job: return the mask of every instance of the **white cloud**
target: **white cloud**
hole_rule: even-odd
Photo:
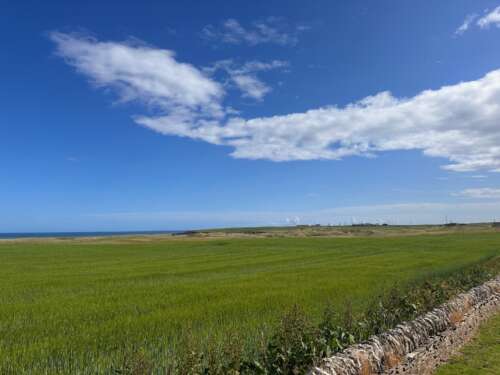
[[[271,88],[264,83],[256,77],[252,75],[236,75],[231,78],[240,89],[243,93],[243,96],[253,98],[258,100],[262,99],[265,95],[271,91]]]
[[[140,44],[136,41],[120,43],[114,42],[100,42],[93,38],[82,35],[52,32],[49,37],[57,46],[57,54],[65,59],[67,63],[73,66],[80,72],[91,78],[93,83],[99,87],[110,87],[116,90],[121,101],[139,100],[150,106],[159,108],[170,113],[175,118],[192,120],[205,117],[218,118],[224,114],[220,103],[225,91],[219,84],[205,76],[200,70],[189,64],[178,62],[173,51],[159,49]]]
[[[308,29],[305,26],[291,27],[282,19],[275,17],[270,17],[261,21],[256,21],[246,28],[239,23],[236,19],[227,19],[219,28],[212,25],[208,25],[202,30],[201,35],[204,39],[211,41],[222,42],[232,44],[247,44],[253,46],[265,43],[270,43],[282,45],[295,45],[298,41],[298,34]]]
[[[212,67],[204,69],[208,72],[212,74],[220,70],[226,72],[229,76],[232,83],[242,92],[242,96],[260,100],[273,89],[269,86],[256,76],[258,72],[287,68],[289,64],[286,61],[274,60],[270,62],[251,61],[239,66],[232,60],[222,60],[217,62]]]
[[[482,28],[487,28],[492,25],[497,25],[495,26],[500,27],[500,6],[485,15],[478,20],[477,25]]]
[[[458,193],[457,193],[453,195],[460,196],[469,198],[490,199],[500,199],[500,188],[469,188],[471,189],[466,189]]]
[[[455,31],[455,35],[459,36],[463,34],[467,31],[474,25],[475,25],[482,29],[486,29],[493,25],[500,27],[500,6],[490,11],[486,10],[483,16],[478,19],[479,16],[476,14],[471,14],[467,16],[461,26]]]
[[[422,92],[411,98],[396,98],[388,92],[382,92],[343,107],[333,106],[312,109],[305,112],[250,119],[239,118],[233,110],[221,104],[224,91],[220,85],[193,66],[175,61],[173,52],[129,43],[99,42],[93,39],[53,32],[51,36],[58,47],[58,53],[81,72],[87,75],[100,86],[116,88],[123,100],[142,100],[160,107],[160,114],[149,116],[138,116],[134,118],[137,123],[163,134],[187,137],[233,148],[232,157],[284,161],[292,160],[339,159],[354,155],[372,157],[379,152],[401,150],[422,150],[425,155],[447,159],[452,162],[444,168],[455,171],[500,170],[500,70],[493,71],[480,79]]]
[[[276,161],[326,159],[340,159],[347,156],[374,156],[377,152],[400,150],[422,150],[425,155],[447,159],[452,161],[445,169],[457,171],[492,170],[500,172],[500,70],[491,72],[477,81],[465,82],[435,90],[427,90],[411,98],[396,99],[388,92],[382,92],[341,108],[334,106],[315,109],[302,113],[250,119],[231,118],[224,123],[217,122],[188,124],[181,129],[175,129],[161,117],[143,117],[136,119],[139,123],[165,134],[175,134],[234,147],[233,156],[238,158],[265,159]]]
[[[469,14],[471,15],[467,15],[467,16],[462,24],[455,32],[456,35],[461,35],[467,31],[475,20],[478,18],[477,14]]]

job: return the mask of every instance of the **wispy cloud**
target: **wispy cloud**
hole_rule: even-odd
[[[50,39],[57,45],[56,54],[64,58],[66,62],[91,79],[92,83],[99,87],[113,88],[123,102],[135,100],[143,102],[152,108],[156,108],[169,113],[178,120],[193,121],[207,117],[216,118],[223,116],[223,110],[220,103],[224,95],[224,91],[221,85],[205,76],[201,71],[189,64],[178,62],[173,51],[150,47],[136,40],[121,43],[115,42],[101,42],[87,35],[69,34],[57,32],[51,32]]]
[[[140,100],[158,109],[153,115],[134,117],[136,123],[163,134],[187,137],[233,148],[232,157],[278,161],[325,159],[337,160],[354,155],[372,157],[380,152],[399,150],[422,150],[426,156],[445,158],[452,162],[443,168],[454,171],[500,170],[500,70],[496,70],[475,81],[464,82],[434,90],[426,90],[410,98],[396,98],[389,92],[382,92],[342,107],[333,106],[311,109],[306,112],[250,119],[239,117],[234,110],[223,103],[224,89],[220,84],[192,65],[177,61],[173,52],[139,44],[108,42],[101,42],[90,38],[58,33],[50,35],[57,46],[58,54],[99,86],[114,88],[123,100]],[[262,90],[253,92],[254,97],[262,97]],[[240,88],[246,89],[245,83],[240,82]]]
[[[230,81],[233,84],[242,92],[242,96],[260,100],[273,89],[261,80],[257,75],[258,72],[263,72],[273,70],[280,70],[288,68],[289,64],[285,61],[274,60],[270,62],[252,61],[239,65],[232,60],[223,60],[217,62],[210,67],[205,69],[209,73],[213,74],[220,70],[224,71],[229,75]]]
[[[461,35],[465,33],[470,27],[477,18],[479,16],[476,14],[469,14],[471,15],[467,15],[463,23],[462,24],[455,32],[456,35]]]
[[[479,19],[477,23],[479,27],[484,28],[482,29],[487,28],[493,25],[500,27],[500,6],[499,6]]]
[[[269,43],[281,45],[295,45],[298,41],[298,35],[307,29],[303,26],[291,27],[284,19],[277,17],[269,17],[260,21],[255,21],[245,27],[240,22],[235,19],[228,19],[218,26],[210,25],[204,27],[200,36],[206,40],[234,44],[247,44],[253,46],[260,44]]]
[[[493,25],[494,26],[500,27],[500,5],[491,11],[486,10],[481,18],[478,14],[473,14],[467,15],[464,21],[460,27],[455,31],[455,35],[459,36],[464,34],[466,31],[470,30],[473,25],[482,29],[486,29]]]
[[[483,188],[472,188],[463,190],[460,192],[454,194],[455,196],[459,196],[468,198],[487,199],[500,199],[500,188],[490,188],[487,187]]]

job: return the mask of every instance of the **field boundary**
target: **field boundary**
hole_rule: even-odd
[[[374,336],[364,343],[351,346],[342,352],[325,359],[310,371],[308,375],[351,375],[392,374],[424,375],[431,374],[441,364],[446,361],[474,336],[481,323],[495,314],[500,312],[500,275],[495,278],[458,296],[450,301],[410,322],[404,323],[389,331],[380,335]]]

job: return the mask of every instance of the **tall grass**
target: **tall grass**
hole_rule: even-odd
[[[181,359],[170,369],[169,374],[191,374],[195,375],[210,374],[216,375],[231,374],[259,374],[263,375],[284,374],[303,374],[322,359],[342,350],[352,344],[366,340],[372,335],[379,334],[395,327],[400,323],[411,320],[447,301],[458,294],[485,282],[500,273],[500,257],[489,257],[471,266],[464,267],[453,272],[440,273],[424,280],[418,280],[406,285],[397,285],[373,299],[366,310],[354,314],[349,305],[344,306],[341,314],[332,306],[327,307],[320,323],[316,326],[309,315],[300,307],[295,305],[284,315],[274,333],[253,357],[244,358],[238,342],[231,343],[231,352],[219,351],[215,358],[210,350],[204,353],[189,345],[187,353],[196,353],[195,357],[189,356],[190,361],[183,360],[185,353],[179,353]],[[209,360],[212,356],[216,361]]]
[[[236,363],[250,363],[265,351],[281,325],[282,317],[296,305],[313,327],[318,327],[329,304],[343,314],[348,300],[353,316],[370,308],[371,299],[396,283],[405,284],[434,274],[452,272],[499,253],[500,237],[493,233],[443,236],[337,239],[325,238],[194,240],[169,239],[141,242],[109,240],[89,242],[70,241],[48,242],[0,242],[0,373],[45,373],[56,374],[79,373],[163,373],[176,367],[181,359],[187,363],[213,363],[225,371]]]

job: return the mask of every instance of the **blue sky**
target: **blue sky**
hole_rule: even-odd
[[[353,221],[374,221],[396,223],[441,223],[445,219],[460,221],[491,220],[500,215],[500,53],[500,1],[473,0],[433,1],[318,1],[310,2],[297,1],[166,1],[4,2],[0,16],[0,38],[4,51],[0,56],[0,171],[0,232],[35,231],[153,230],[246,225],[281,225],[289,223],[349,223]]]

